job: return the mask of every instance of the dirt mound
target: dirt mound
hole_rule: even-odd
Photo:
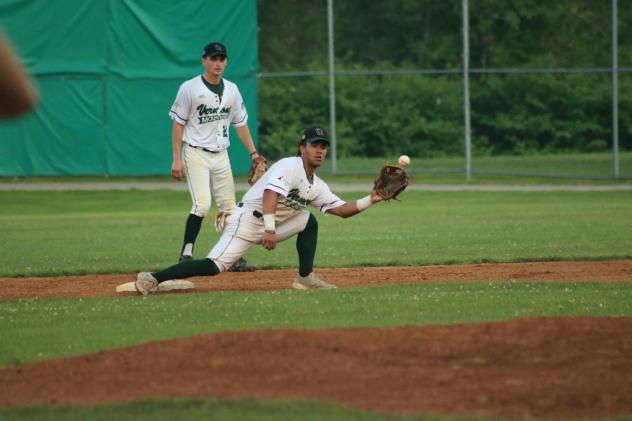
[[[632,281],[632,260],[612,260],[608,261],[575,261],[458,265],[441,265],[410,267],[388,267],[321,269],[316,270],[323,278],[341,287],[350,287],[366,285],[382,285],[424,282],[475,281],[506,281],[510,280],[525,281]],[[117,285],[135,280],[135,274],[123,275],[95,275],[36,278],[0,278],[0,299],[90,296],[114,296]],[[192,278],[196,286],[191,292],[204,292],[220,290],[235,290],[242,291],[289,289],[292,280],[296,274],[296,268],[287,270],[262,270],[250,273],[224,273],[215,277]]]
[[[151,343],[70,358],[35,363],[0,370],[0,406],[65,404],[84,405],[151,398],[202,397],[225,399],[247,397],[287,399],[296,398],[335,401],[359,408],[396,413],[418,412],[457,415],[572,418],[632,415],[632,317],[620,318],[539,318],[490,323],[442,326],[305,330],[261,330],[219,333]],[[319,269],[321,276],[341,287],[425,282],[476,281],[591,281],[632,282],[632,260],[582,262],[551,262],[341,269]],[[0,299],[88,296],[115,296],[115,286],[135,279],[132,274],[41,278],[0,278]],[[193,278],[196,293],[217,290],[268,290],[288,288],[296,270],[268,270],[251,273],[225,273],[213,278]]]
[[[37,363],[0,370],[0,405],[94,404],[104,402],[122,402],[148,398],[201,397],[224,399],[245,397],[314,399],[340,402],[357,408],[398,413],[418,412],[439,414],[520,417],[602,417],[632,413],[632,318],[538,318],[489,323],[441,326],[311,330],[260,330],[211,334],[151,343],[76,357]]]

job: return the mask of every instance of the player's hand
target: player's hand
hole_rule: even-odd
[[[372,203],[376,203],[384,200],[384,199],[381,195],[377,193],[376,189],[374,188],[371,193],[371,197]]]
[[[262,246],[268,250],[273,250],[275,247],[276,249],[277,241],[276,233],[265,231],[263,237],[261,241]]]
[[[171,170],[171,174],[174,179],[180,180],[183,178],[184,174],[184,169],[183,164],[181,160],[174,160],[172,164]]]

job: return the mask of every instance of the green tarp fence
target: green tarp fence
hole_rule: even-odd
[[[228,47],[229,61],[224,77],[238,84],[248,110],[251,133],[257,143],[257,25],[255,0],[207,1],[91,0],[1,0],[0,5],[0,25],[35,81],[41,100],[35,110],[17,119],[0,120],[0,176],[72,175],[169,175],[171,165],[171,122],[168,113],[181,83],[202,72],[201,55],[204,45],[212,41],[221,41]],[[231,130],[231,146],[229,150],[234,172],[238,174],[248,173],[250,160],[235,131]]]

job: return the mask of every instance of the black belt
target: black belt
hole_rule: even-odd
[[[187,145],[193,148],[200,149],[207,152],[215,154],[218,153],[223,152],[221,151],[214,151],[203,147],[197,146],[192,145],[187,143]]]
[[[254,210],[252,214],[256,217],[256,218],[261,219],[263,215],[262,213],[256,210]],[[241,201],[238,205],[238,207],[243,207],[243,203]]]

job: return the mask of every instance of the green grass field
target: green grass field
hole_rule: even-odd
[[[23,363],[202,333],[245,329],[417,325],[462,323],[542,316],[632,316],[632,283],[448,282],[444,283],[351,288],[296,295],[291,291],[237,292],[108,298],[65,298],[0,301],[0,366],[9,367]],[[401,202],[379,204],[350,220],[319,216],[320,234],[316,266],[413,265],[466,262],[632,258],[632,192],[405,192]],[[187,192],[135,191],[5,192],[0,192],[0,276],[106,273],[129,273],[163,266],[175,262],[190,201]],[[370,413],[319,402],[279,402],[245,400],[232,402],[194,401],[156,401],[85,408],[0,408],[0,419],[201,419],[275,419],[448,420],[444,417],[419,416],[403,418]],[[247,257],[260,267],[296,267],[295,249],[291,240],[272,253],[255,247]],[[218,236],[206,222],[195,255],[203,257]],[[343,194],[348,199],[359,197],[361,193]]]
[[[632,284],[594,283],[472,282],[468,283],[414,284],[383,287],[346,288],[335,291],[313,291],[308,294],[298,294],[290,290],[266,292],[221,292],[205,294],[181,294],[146,297],[96,298],[67,298],[3,301],[0,307],[0,321],[4,335],[11,340],[0,345],[0,366],[12,366],[25,362],[75,355],[155,340],[189,336],[201,333],[260,328],[320,328],[444,324],[506,320],[519,317],[558,316],[632,316]]]
[[[473,157],[471,179],[466,181],[464,157],[427,158],[413,157],[409,168],[412,182],[434,184],[488,184],[492,183],[511,184],[519,183],[524,184],[632,184],[632,152],[622,150],[619,154],[619,177],[613,177],[613,162],[612,153],[565,154],[513,156]],[[332,162],[329,158],[319,171],[320,176],[328,180],[341,183],[352,182],[371,182],[384,163],[397,163],[398,155],[391,156],[372,158],[346,157],[337,159],[337,175],[332,175]],[[0,176],[0,184],[43,182],[56,182],[60,181],[74,183],[87,182],[136,181],[157,182],[170,181],[169,169],[165,168],[164,176],[157,175],[141,177],[125,176],[38,176],[21,177]],[[237,182],[247,182],[244,175],[235,177]]]
[[[357,410],[334,404],[305,401],[269,401],[247,400],[225,401],[175,400],[170,402],[158,401],[146,401],[132,404],[102,405],[91,408],[67,407],[41,408],[16,408],[0,410],[0,418],[7,421],[20,420],[54,421],[59,420],[69,421],[80,420],[139,420],[170,421],[176,420],[253,421],[312,421],[317,420],[340,421],[453,421],[480,420],[484,418],[459,418],[428,416],[401,416],[378,414]]]
[[[465,323],[542,316],[632,316],[632,284],[586,283],[479,282],[405,285],[386,287],[367,287],[297,294],[290,291],[256,292],[220,292],[203,294],[145,297],[19,300],[0,302],[0,322],[3,338],[0,348],[0,365],[11,366],[30,361],[76,355],[151,341],[219,331],[265,328],[317,328]],[[0,409],[0,419],[27,419],[56,420],[79,419],[162,419],[171,418],[194,420],[206,417],[213,419],[264,419],[277,420],[294,419],[305,420],[324,419],[393,420],[399,417],[364,412],[326,403],[293,401],[287,402],[239,400],[234,402],[188,401],[150,401],[142,403],[102,405],[92,408],[70,407],[8,408]],[[418,416],[402,418],[408,420],[449,420],[445,417]]]
[[[322,267],[343,267],[373,265],[409,265],[542,260],[626,258],[632,255],[632,192],[411,192],[405,193],[401,202],[381,203],[353,219],[318,216],[320,233],[316,265]],[[187,192],[153,191],[116,191],[10,192],[0,192],[0,231],[0,276],[29,276],[98,273],[125,273],[160,268],[177,260],[190,200]],[[261,268],[295,267],[297,263],[293,241],[287,241],[273,253],[258,247],[252,248],[246,256]],[[195,251],[196,257],[204,257],[218,238],[210,222],[205,220]],[[363,193],[344,193],[342,197],[351,200]]]

